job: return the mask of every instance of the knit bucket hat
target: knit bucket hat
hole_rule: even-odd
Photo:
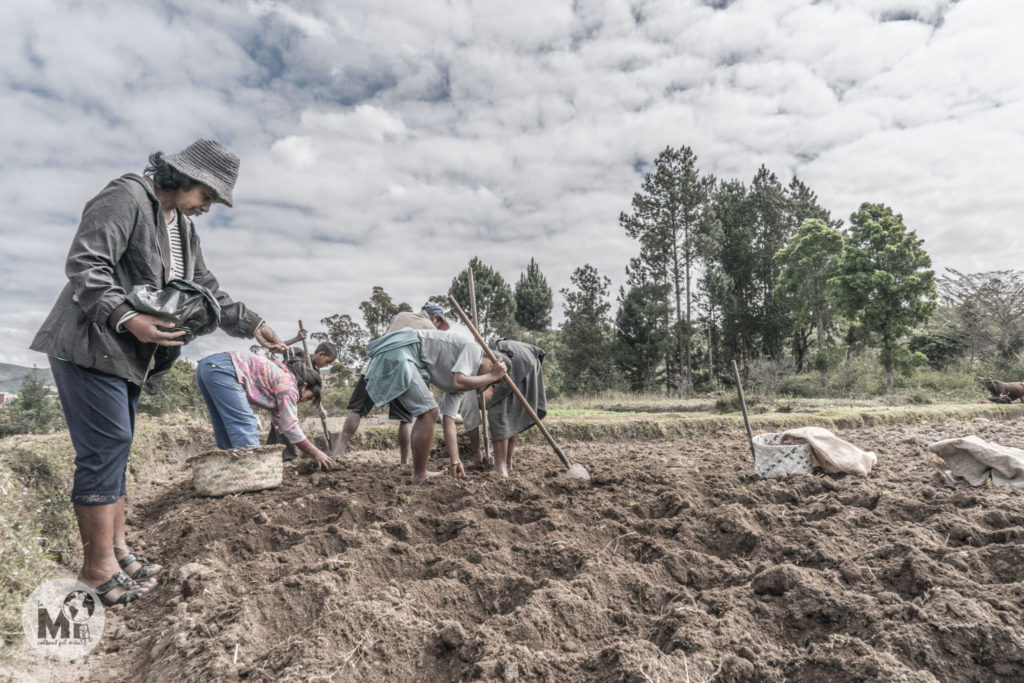
[[[217,194],[217,201],[232,207],[232,191],[238,176],[240,162],[239,157],[219,142],[201,137],[179,153],[164,156],[164,160],[171,166],[185,175],[210,187]]]

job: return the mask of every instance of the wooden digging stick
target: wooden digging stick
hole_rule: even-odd
[[[478,406],[481,413],[481,440],[482,452],[485,458],[489,454],[488,437],[488,427],[485,394],[478,394],[477,397]],[[478,321],[474,279],[472,267],[467,269],[472,318],[474,327],[478,327]]]
[[[732,364],[737,388],[747,434],[750,445],[752,455],[756,460],[756,455],[754,445],[752,432],[745,403],[743,390],[737,363],[733,359]]]
[[[333,450],[333,445],[330,432],[325,418],[321,415],[320,419],[321,419],[327,449],[330,454]],[[302,337],[302,344],[305,357],[305,365],[311,369],[313,368],[311,358],[305,337]],[[301,320],[298,321],[300,333],[304,328]]]
[[[535,411],[528,403],[525,397],[507,373],[503,378],[517,398],[526,410],[566,468],[570,469],[573,465],[563,451],[559,448]],[[493,363],[497,363],[498,359],[490,349],[464,311],[459,305],[453,296],[449,295],[449,301],[471,333]]]

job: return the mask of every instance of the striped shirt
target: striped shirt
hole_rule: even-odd
[[[171,279],[182,279],[185,277],[182,245],[181,238],[181,232],[179,228],[180,215],[178,211],[174,209],[174,218],[167,225],[168,235],[170,244],[171,270]]]

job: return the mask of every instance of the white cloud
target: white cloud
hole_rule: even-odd
[[[667,146],[690,145],[707,173],[748,182],[763,163],[784,182],[797,172],[836,216],[846,218],[863,200],[890,203],[923,238],[938,268],[1016,268],[1014,223],[1024,208],[1016,184],[1024,172],[1024,85],[1016,75],[1024,53],[1019,37],[1024,5],[1013,0],[804,0],[709,2],[694,0],[519,2],[400,0],[290,3],[268,0],[234,3],[16,0],[6,3],[0,26],[9,38],[0,49],[0,150],[1,250],[0,362],[42,363],[25,348],[63,283],[63,259],[84,203],[114,176],[141,169],[152,150],[176,151],[200,135],[220,138],[243,158],[234,210],[218,207],[198,224],[208,262],[227,290],[289,334],[300,316],[308,326],[335,312],[352,314],[374,284],[415,305],[444,290],[472,256],[479,256],[513,283],[533,256],[555,290],[568,286],[573,269],[589,261],[618,285],[635,246],[617,224],[640,185],[642,168]],[[249,345],[218,333],[189,346],[189,356]]]

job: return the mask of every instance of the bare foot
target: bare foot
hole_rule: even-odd
[[[414,473],[412,480],[412,484],[421,484],[432,478],[439,476],[442,476],[446,473],[443,471],[428,471],[420,475]]]
[[[507,469],[499,467],[495,465],[490,472],[490,474],[496,476],[507,479],[509,476]]]

